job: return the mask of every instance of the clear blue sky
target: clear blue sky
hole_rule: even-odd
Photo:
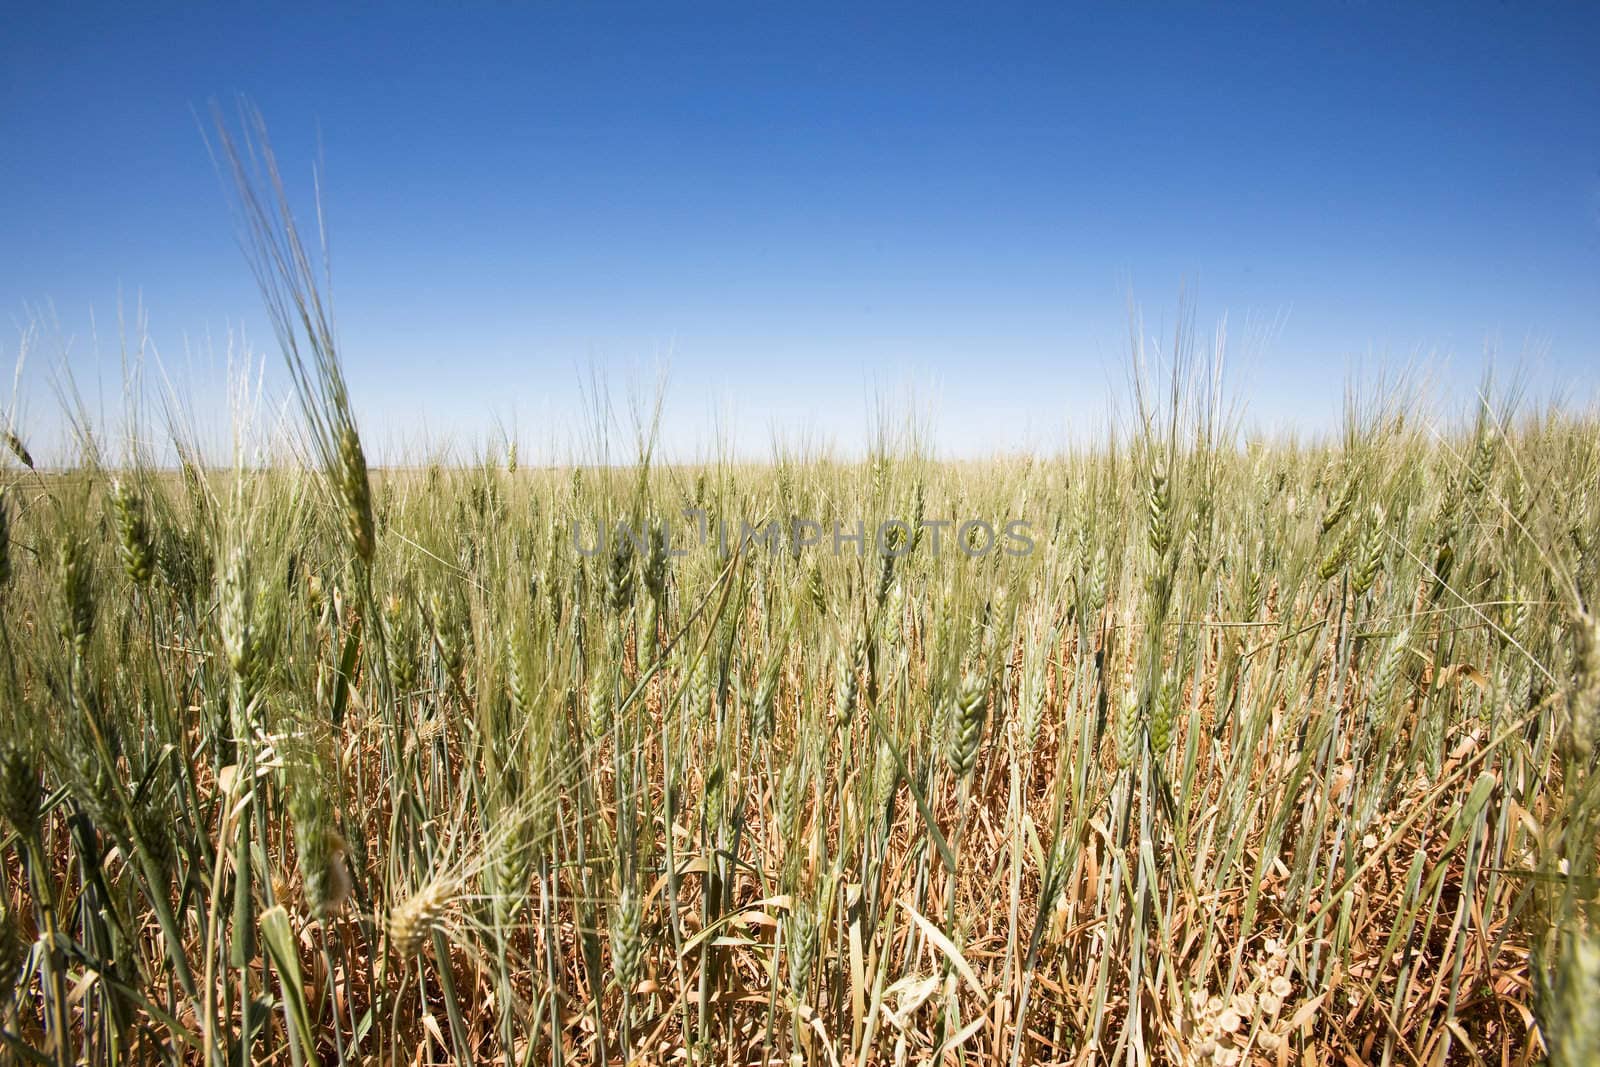
[[[245,5],[5,5],[0,28],[0,353],[15,354],[12,325],[49,306],[57,319],[29,369],[23,412],[42,434],[53,417],[49,367],[63,343],[89,403],[116,409],[115,307],[143,296],[153,339],[172,373],[222,358],[223,337],[242,324],[276,382],[284,381],[200,132],[211,102],[247,95],[264,113],[291,184],[307,190],[320,132],[344,354],[367,436],[384,446],[427,432],[471,439],[512,420],[530,450],[579,417],[577,382],[598,367],[619,393],[669,367],[667,442],[686,450],[721,424],[745,451],[761,454],[775,431],[859,444],[874,394],[916,393],[952,453],[1052,443],[1097,428],[1107,399],[1123,392],[1129,290],[1153,326],[1170,321],[1181,284],[1196,292],[1202,333],[1228,312],[1241,392],[1259,422],[1328,425],[1351,366],[1436,350],[1450,359],[1446,379],[1473,379],[1489,345],[1508,363],[1531,352],[1538,386],[1594,396],[1600,340],[1600,7],[1554,3],[1416,7],[1365,2],[1271,7],[769,4],[751,2],[456,9],[368,5],[345,13]]]

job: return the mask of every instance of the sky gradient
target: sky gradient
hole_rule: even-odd
[[[584,4],[505,8],[364,7],[346,12],[211,5],[0,10],[0,354],[14,359],[20,327],[40,322],[22,389],[23,428],[47,438],[58,419],[52,368],[66,358],[91,410],[118,412],[117,309],[141,303],[166,373],[215,398],[228,336],[242,330],[280,400],[286,383],[202,135],[214,100],[233,113],[242,93],[262,111],[289,182],[307,204],[320,143],[342,348],[365,436],[386,456],[427,437],[468,443],[513,424],[527,455],[556,447],[584,420],[580,383],[600,374],[618,401],[668,373],[664,443],[685,459],[724,434],[742,454],[765,455],[775,435],[859,447],[881,396],[925,411],[942,452],[971,455],[1091,437],[1125,389],[1130,295],[1164,344],[1182,291],[1205,337],[1226,313],[1233,380],[1253,423],[1329,427],[1353,370],[1427,356],[1447,389],[1475,382],[1488,350],[1507,368],[1524,362],[1533,392],[1593,399],[1600,357],[1600,8],[1562,4],[1081,7]]]

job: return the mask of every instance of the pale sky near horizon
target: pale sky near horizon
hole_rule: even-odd
[[[1181,291],[1189,293],[1202,348],[1226,314],[1230,375],[1254,425],[1318,431],[1336,424],[1347,381],[1419,359],[1450,405],[1470,396],[1489,352],[1506,372],[1522,366],[1530,396],[1592,403],[1600,371],[1600,9],[1583,5],[785,5],[702,3],[434,7],[6,6],[0,15],[0,354],[14,361],[22,331],[34,324],[17,427],[40,441],[58,440],[63,359],[93,416],[114,425],[122,409],[118,318],[142,304],[152,346],[203,422],[224,422],[228,340],[244,334],[276,404],[288,388],[202,135],[212,102],[257,104],[297,197],[307,205],[320,146],[342,349],[364,434],[379,459],[413,454],[424,440],[469,447],[513,426],[528,462],[562,457],[586,430],[584,384],[602,377],[620,409],[667,377],[662,443],[678,459],[706,454],[720,438],[747,457],[767,455],[775,438],[858,449],[883,409],[918,412],[946,455],[1051,447],[1094,435],[1126,396],[1130,293],[1156,342],[1168,345]]]

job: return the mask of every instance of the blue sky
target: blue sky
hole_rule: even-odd
[[[211,102],[249,97],[263,112],[290,184],[307,193],[320,140],[343,352],[367,438],[389,450],[426,435],[470,442],[507,423],[535,454],[582,422],[580,382],[599,372],[619,398],[668,371],[666,444],[689,455],[722,431],[744,453],[762,455],[775,435],[859,445],[880,396],[925,411],[945,452],[1052,446],[1096,432],[1112,399],[1125,395],[1129,293],[1164,338],[1182,289],[1193,295],[1202,335],[1227,313],[1235,383],[1256,423],[1330,426],[1351,370],[1437,353],[1443,383],[1474,382],[1488,349],[1507,367],[1526,357],[1536,392],[1593,398],[1600,352],[1600,9],[1569,4],[1232,6],[786,5],[748,3],[459,7],[363,6],[346,10],[232,5],[4,6],[0,30],[0,354],[15,356],[15,327],[45,313],[23,387],[25,427],[45,436],[55,416],[51,366],[66,357],[92,409],[118,410],[117,305],[143,300],[151,339],[172,376],[215,383],[229,332],[243,329],[280,394],[284,379],[201,134]]]

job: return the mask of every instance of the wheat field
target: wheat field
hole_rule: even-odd
[[[1128,427],[1074,453],[956,464],[890,441],[859,462],[796,454],[765,464],[652,463],[647,439],[633,462],[527,469],[505,448],[463,462],[369,470],[317,273],[268,183],[253,185],[236,152],[247,240],[298,403],[297,459],[208,461],[174,433],[170,466],[134,446],[116,463],[85,424],[75,464],[37,471],[21,426],[11,429],[0,516],[0,954],[0,1039],[15,1063],[252,1063],[1387,1064],[1599,1062],[1595,733],[1600,702],[1600,420],[1522,406],[1486,387],[1474,411],[1449,419],[1404,399],[1352,404],[1343,432],[1325,441],[1246,439],[1226,412],[1205,355],[1137,363]]]

